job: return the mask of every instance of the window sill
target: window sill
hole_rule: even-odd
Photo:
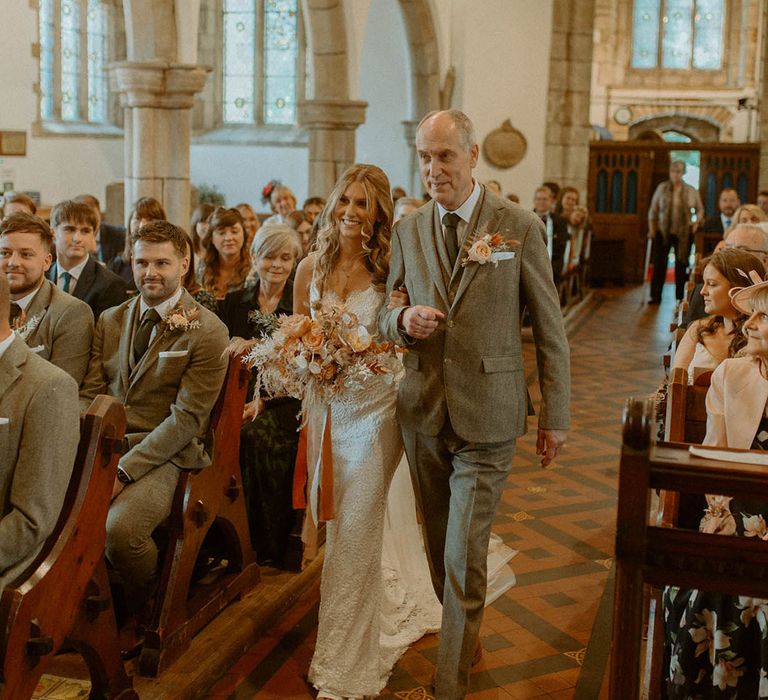
[[[232,125],[196,134],[192,139],[192,144],[221,145],[245,145],[283,147],[307,147],[309,141],[307,132],[304,128],[296,126],[265,126],[245,125],[241,126]]]
[[[123,130],[113,125],[105,124],[92,124],[84,122],[42,121],[37,121],[32,126],[32,135],[36,137],[73,137],[106,138],[114,139],[123,137]]]

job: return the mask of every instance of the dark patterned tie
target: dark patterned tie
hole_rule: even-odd
[[[22,310],[19,304],[12,302],[10,305],[10,309],[9,322],[13,329],[15,321],[22,315]]]
[[[64,270],[61,275],[63,280],[62,290],[68,294],[70,290],[70,281],[72,277],[70,273]]]
[[[457,228],[460,218],[457,214],[449,212],[442,217],[442,223],[445,230],[445,242],[451,267],[453,270],[458,253],[458,237]]]
[[[134,363],[138,363],[149,347],[151,337],[153,329],[160,321],[160,316],[155,309],[148,309],[144,314],[140,325],[134,337],[133,348]]]

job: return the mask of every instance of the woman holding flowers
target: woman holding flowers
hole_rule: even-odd
[[[664,596],[666,639],[666,697],[740,700],[768,698],[768,600],[669,587]],[[713,374],[707,397],[707,430],[704,445],[757,450],[768,450],[768,282],[760,282],[760,277],[753,271],[750,276],[758,284],[730,291],[732,304],[739,312],[748,316],[743,325],[746,346],[739,357],[723,360]],[[700,531],[723,535],[753,537],[768,541],[768,504],[753,498],[707,495],[707,506],[699,527]]]
[[[318,637],[308,679],[319,689],[318,697],[334,700],[378,695],[391,669],[382,661],[379,647],[382,588],[382,536],[388,489],[402,452],[401,436],[395,414],[397,387],[393,373],[372,373],[361,385],[341,390],[324,406],[304,404],[308,420],[310,456],[329,418],[332,453],[332,502],[323,514],[322,498],[328,498],[325,468],[313,470],[313,459],[308,457],[309,475],[308,521],[319,514],[327,519],[325,557],[322,577]],[[341,176],[329,198],[329,216],[319,231],[316,250],[298,265],[294,289],[294,313],[310,315],[314,318],[312,333],[303,335],[305,345],[316,334],[318,347],[324,342],[320,318],[327,313],[352,313],[363,327],[353,341],[363,345],[376,333],[378,312],[385,299],[384,287],[388,271],[393,206],[387,177],[377,166],[353,165]]]

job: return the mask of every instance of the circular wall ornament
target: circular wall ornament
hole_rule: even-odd
[[[505,120],[500,127],[491,131],[484,139],[482,148],[484,157],[491,165],[504,169],[511,168],[522,160],[527,150],[527,142],[524,136],[520,131],[513,127],[510,120]]]
[[[633,114],[631,108],[628,106],[622,106],[618,107],[614,113],[614,121],[618,124],[623,126],[629,123],[632,119]]]

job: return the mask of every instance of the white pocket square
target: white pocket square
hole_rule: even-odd
[[[0,426],[3,425],[7,425],[10,423],[10,419],[6,417],[0,417]]]
[[[493,252],[491,255],[491,261],[496,262],[515,258],[516,254],[514,251],[501,251],[497,252]]]
[[[42,352],[45,350],[45,346],[41,344],[35,347],[31,348],[30,349],[31,352],[38,353]]]
[[[186,356],[188,354],[188,350],[181,350],[177,351],[161,351],[159,354],[159,358],[163,359],[164,358],[174,358]]]

